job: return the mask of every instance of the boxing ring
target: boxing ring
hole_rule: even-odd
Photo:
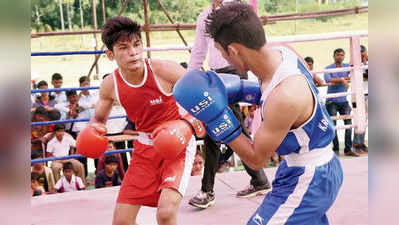
[[[112,216],[119,187],[107,188],[42,196],[38,196],[31,199],[32,224],[37,225],[110,225],[112,221]],[[264,196],[260,196],[244,199],[235,197],[235,193],[243,188],[243,185],[248,183],[249,178],[245,171],[217,174],[215,182],[216,204],[205,210],[200,210],[187,204],[189,200],[196,193],[201,185],[201,176],[191,177],[189,186],[180,206],[178,213],[178,224],[189,225],[221,225],[225,224],[232,225],[245,224],[249,218],[262,201]],[[368,224],[368,157],[361,157],[359,158],[341,158],[341,161],[344,173],[344,182],[336,201],[327,214],[331,225],[361,225]],[[157,224],[155,218],[156,208],[142,207],[137,217],[137,223],[140,225],[153,225]],[[274,178],[275,168],[266,168],[264,171],[270,179]]]
[[[76,225],[81,224],[111,224],[113,211],[119,187],[114,187],[94,190],[90,190],[50,195],[38,196],[31,199],[32,217],[32,224],[38,225],[53,224],[62,225],[72,224]],[[263,200],[263,196],[245,199],[236,198],[235,193],[243,188],[243,185],[247,184],[249,179],[245,172],[230,172],[217,175],[215,182],[216,205],[205,210],[200,210],[188,205],[188,201],[198,190],[201,185],[201,176],[192,177],[186,193],[179,208],[178,224],[246,224],[247,220]],[[337,200],[328,213],[330,224],[342,225],[347,224],[368,224],[368,155],[357,158],[341,158],[344,174],[344,182]],[[338,125],[335,129],[345,129],[354,128],[357,133],[365,132],[367,126],[362,71],[369,67],[361,65],[360,56],[360,38],[369,36],[366,30],[361,32],[325,34],[317,35],[305,35],[271,40],[272,43],[287,43],[342,39],[350,39],[350,49],[351,67],[310,72],[317,73],[351,71],[351,91],[342,93],[330,94],[319,96],[323,99],[330,97],[351,96],[356,101],[357,107],[353,109],[353,114],[345,117],[340,116],[332,119],[338,120],[348,118],[352,118],[354,122],[350,125]],[[156,224],[154,208],[143,207],[137,218],[138,224]],[[51,56],[89,54],[104,54],[104,51],[75,51],[73,52],[33,52],[30,56]],[[100,87],[82,87],[80,88],[34,89],[31,93],[98,89]],[[38,122],[32,122],[30,126],[42,126],[54,124],[89,121],[89,117],[85,119]],[[82,158],[82,155],[76,154],[63,157],[55,157],[31,160],[31,164],[73,158]],[[187,50],[191,47],[171,46],[167,47],[146,48],[145,51],[156,51]],[[118,149],[113,151],[106,151],[106,155],[134,151],[134,149]],[[273,179],[276,168],[265,168],[268,178]],[[109,116],[110,120],[123,118],[127,115]]]

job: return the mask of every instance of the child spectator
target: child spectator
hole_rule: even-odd
[[[40,175],[32,171],[31,176],[31,187],[30,194],[33,198],[33,196],[45,195],[45,191],[43,187],[40,185],[39,180]]]
[[[45,111],[50,111],[55,110],[54,105],[55,107],[55,101],[50,99],[48,92],[42,92],[38,98],[37,98],[35,103],[33,104],[33,108],[36,108],[40,106],[44,107],[47,110]],[[43,80],[38,83],[38,89],[48,89],[48,85],[46,81]]]
[[[50,157],[59,157],[68,156],[70,152],[71,148],[75,148],[76,142],[71,135],[65,133],[65,126],[62,124],[57,124],[54,128],[55,134],[53,138],[47,143],[47,152]],[[78,161],[79,160],[73,159],[69,159],[65,160],[60,160],[52,161],[51,165],[56,183],[59,179],[61,170],[63,163],[67,162],[71,162],[73,164],[74,170],[79,177],[86,183],[83,164]]]
[[[67,91],[66,94],[67,101],[63,103],[59,103],[55,105],[55,108],[61,112],[61,120],[69,120],[76,119],[81,111],[83,111],[83,108],[78,105],[78,102],[79,98],[76,91],[74,90],[72,91]],[[74,123],[69,123],[65,124],[65,126],[66,130],[75,138],[77,137],[76,133],[72,132],[72,128]]]
[[[54,100],[55,102],[55,104],[66,103],[67,100],[66,95],[64,91],[60,91],[62,92],[50,92],[50,98]],[[58,73],[54,73],[52,76],[52,82],[51,82],[54,88],[62,88],[63,80],[63,79],[62,75]]]
[[[94,108],[98,98],[98,95],[94,94],[94,91],[89,92],[89,90],[82,90],[79,95],[78,106],[82,108],[79,110],[78,115],[76,119],[86,119],[91,118],[94,114]],[[76,133],[77,134],[84,128],[88,125],[88,122],[76,122],[72,127],[72,132]],[[83,76],[79,78],[79,86],[82,87],[89,87],[90,85],[90,81],[89,77],[85,76]],[[88,174],[88,171],[87,158],[79,158],[81,159],[77,159],[82,163],[83,163],[85,171],[85,176],[89,175]]]
[[[112,155],[105,157],[105,168],[100,171],[99,172],[96,177],[95,182],[95,187],[98,188],[108,187],[115,186],[119,186],[121,183],[121,179],[117,170],[119,161],[117,157],[113,155]]]
[[[52,171],[49,167],[45,166],[44,163],[35,163],[31,168],[31,172],[36,173],[39,175],[38,180],[39,184],[43,187],[46,193],[55,193],[55,187],[54,189],[55,184],[54,177]],[[37,159],[41,159],[42,157],[42,153],[40,152],[32,152],[31,154],[31,158],[32,160]]]
[[[125,174],[125,170],[124,170],[122,161],[121,156],[120,154],[114,154],[113,157],[114,155],[117,159],[117,167],[121,180],[123,180]],[[99,172],[105,168],[105,160],[106,158],[103,154],[98,160],[96,170],[96,172],[97,176]],[[114,150],[115,150],[115,147],[113,142],[111,141],[109,141],[107,151]]]
[[[32,126],[31,129],[31,151],[33,152],[38,151],[42,152],[43,151],[42,147],[42,143],[41,138],[48,133],[53,131],[53,125],[43,125],[39,126]],[[46,111],[44,107],[40,106],[33,112],[32,118],[32,122],[44,122],[48,121],[48,119]]]
[[[306,63],[307,67],[309,71],[313,71],[314,69],[314,61],[312,57],[308,56],[304,58],[304,60]],[[313,80],[316,86],[321,86],[323,84],[323,80],[322,79],[318,77],[316,73],[311,73],[313,77]]]
[[[85,189],[85,185],[83,183],[81,178],[77,176],[75,176],[73,170],[73,166],[71,162],[65,162],[63,165],[63,172],[64,176],[62,176],[60,180],[56,183],[55,187],[58,193],[77,191]]]
[[[196,153],[194,161],[193,166],[191,173],[191,176],[195,176],[202,175],[203,171],[204,163],[204,161],[200,153],[197,150],[197,153]]]
[[[245,126],[249,133],[250,134],[251,134],[252,126],[252,122],[254,118],[254,114],[257,107],[256,105],[251,105],[248,110],[248,115],[245,119],[244,122]]]

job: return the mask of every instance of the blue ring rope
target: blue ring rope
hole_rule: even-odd
[[[95,51],[73,51],[55,52],[33,52],[32,51],[31,56],[54,56],[71,55],[88,55],[105,54],[105,50],[97,50]]]
[[[94,86],[92,87],[87,87],[71,88],[61,88],[45,89],[35,89],[31,90],[32,95],[34,93],[53,92],[70,91],[77,90],[86,90],[99,89],[99,87],[98,86]]]
[[[31,165],[35,164],[40,163],[51,161],[59,160],[74,159],[82,158],[86,158],[86,157],[80,154],[72,154],[74,155],[70,155],[62,157],[50,157],[46,158],[36,159],[31,160]],[[103,154],[106,156],[114,154],[124,153],[127,152],[131,152],[135,149],[132,148],[128,148],[130,149],[124,149],[122,150],[118,149],[118,150],[107,151]]]
[[[90,121],[90,118],[86,118],[88,119],[82,119],[64,120],[51,121],[39,122],[31,122],[31,126],[39,126],[55,124],[62,124],[76,122],[86,122]],[[122,115],[120,116],[112,116],[107,119],[115,119],[126,118],[126,115]]]

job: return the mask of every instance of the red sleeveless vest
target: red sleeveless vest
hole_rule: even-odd
[[[144,62],[144,78],[141,84],[137,85],[132,85],[126,81],[118,68],[113,73],[115,93],[117,98],[121,105],[125,110],[129,119],[134,122],[137,131],[147,132],[151,132],[161,124],[167,121],[179,119],[181,117],[178,111],[178,107],[172,93],[168,94],[163,92],[154,77],[149,60],[145,59]]]

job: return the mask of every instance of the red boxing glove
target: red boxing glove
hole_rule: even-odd
[[[167,121],[155,129],[152,133],[153,140],[153,144],[154,148],[158,151],[163,159],[174,159],[185,149],[189,142],[193,134],[193,131],[190,125],[186,122],[182,120],[175,120],[171,121]]]
[[[101,156],[106,150],[108,146],[108,138],[104,136],[107,132],[107,131],[106,127],[102,124],[98,123],[94,123],[90,124],[82,130],[79,134],[77,138],[76,145],[77,151],[78,153],[90,158],[97,158]]]
[[[206,132],[206,130],[204,124],[199,120],[194,117],[188,113],[182,118],[182,119],[187,122],[188,122],[197,138],[202,138],[205,136]]]

